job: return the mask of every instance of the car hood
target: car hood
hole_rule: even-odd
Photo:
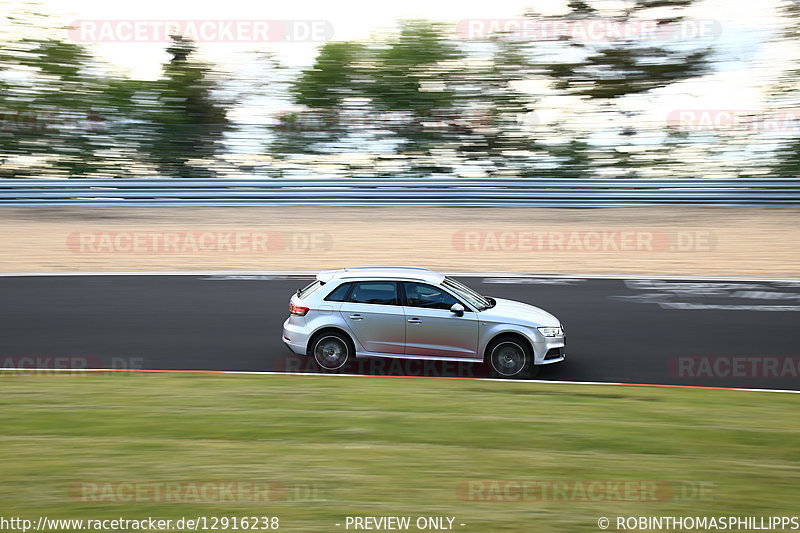
[[[553,315],[544,310],[534,306],[515,301],[498,298],[494,298],[496,305],[489,309],[484,310],[480,312],[480,319],[485,320],[501,322],[506,322],[537,327],[556,327],[560,326],[560,321]]]

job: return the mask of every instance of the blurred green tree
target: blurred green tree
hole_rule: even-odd
[[[335,143],[348,135],[346,110],[367,112],[368,107],[362,103],[352,104],[347,100],[365,96],[367,80],[363,67],[367,47],[359,43],[330,41],[322,45],[313,65],[309,69],[303,70],[297,78],[288,84],[288,92],[294,103],[306,107],[303,111],[284,112],[278,116],[273,131],[275,137],[270,146],[270,151],[280,157],[292,154],[325,152],[324,144]]]
[[[601,10],[592,6],[593,2],[573,0],[568,4],[571,10],[565,20],[580,30],[563,36],[557,44],[555,53],[549,47],[544,60],[537,63],[549,78],[552,87],[563,95],[581,98],[587,109],[592,108],[607,120],[608,124],[620,123],[616,135],[606,135],[610,140],[606,146],[596,146],[594,151],[601,153],[602,164],[595,161],[591,166],[596,170],[615,177],[640,177],[642,169],[651,169],[654,161],[669,162],[661,150],[652,162],[640,154],[632,155],[643,145],[638,133],[659,134],[666,140],[671,138],[664,124],[652,125],[629,119],[637,117],[637,112],[626,109],[625,98],[640,95],[651,96],[654,90],[710,73],[714,50],[693,36],[681,34],[689,27],[681,24],[686,20],[685,11],[695,0],[632,0],[616,13],[598,20]],[[595,22],[609,33],[599,38],[591,38],[591,25]],[[660,146],[670,148],[672,143]]]
[[[448,39],[443,25],[424,21],[404,21],[397,36],[366,43],[344,42],[329,42],[322,46],[313,66],[302,73],[290,88],[294,103],[306,107],[305,111],[284,114],[275,129],[278,138],[271,148],[294,153],[317,153],[324,150],[319,144],[337,142],[347,144],[348,135],[360,135],[350,143],[363,145],[364,136],[397,144],[399,150],[405,152],[422,150],[446,141],[448,132],[436,124],[444,113],[456,105],[457,98],[451,85],[457,79],[456,62],[463,56],[456,45]]]
[[[326,43],[321,47],[314,64],[311,68],[303,71],[294,84],[290,87],[290,91],[296,103],[312,109],[338,110],[344,103],[345,99],[364,95],[366,85],[365,74],[359,64],[364,61],[365,48],[361,43],[332,41]]]
[[[119,94],[119,87],[93,64],[90,57],[80,45],[53,39],[38,40],[25,38],[5,45],[0,61],[0,70],[5,72],[0,107],[2,115],[0,130],[0,151],[4,156],[1,171],[3,177],[18,177],[37,176],[44,172],[57,176],[70,177],[92,175],[106,175],[113,170],[113,157],[103,153],[114,146],[105,135],[109,111],[115,107],[115,99]],[[27,159],[27,163],[19,163],[20,155]]]
[[[794,129],[788,127],[782,128],[782,138],[779,144],[773,166],[769,169],[771,177],[784,178],[797,178],[800,174],[800,115],[800,92],[797,81],[800,76],[800,61],[795,59],[792,67],[783,73],[776,82],[773,95],[778,107],[778,113],[786,125],[792,124]],[[781,8],[787,22],[784,30],[778,39],[785,44],[796,46],[800,43],[800,1],[789,0],[784,2]]]
[[[9,17],[11,23],[0,39],[0,177],[48,176],[71,177],[102,177],[141,176],[143,172],[159,172],[165,176],[193,177],[214,174],[207,169],[227,126],[226,108],[213,94],[216,85],[206,64],[192,60],[193,42],[174,36],[168,51],[172,57],[164,67],[162,79],[154,81],[133,80],[113,73],[95,60],[81,44],[65,41],[60,37],[67,28],[55,26],[49,17],[40,12],[39,2],[25,2]]]
[[[203,62],[194,60],[195,44],[190,40],[178,35],[171,36],[172,42],[166,51],[172,56],[164,66],[162,78],[153,82],[140,84],[134,117],[141,120],[140,130],[144,133],[142,149],[148,161],[154,165],[162,176],[185,178],[215,177],[214,160],[221,150],[222,137],[229,127],[226,104],[213,93],[219,87],[212,74],[210,66]]]

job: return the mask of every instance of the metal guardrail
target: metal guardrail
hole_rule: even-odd
[[[800,179],[743,178],[739,179],[559,179],[537,178],[491,178],[479,179],[399,178],[295,179],[291,178],[255,179],[33,179],[0,179],[0,206],[268,206],[291,205],[372,206],[515,206],[594,207],[663,205],[800,206]]]

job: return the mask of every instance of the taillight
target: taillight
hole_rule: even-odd
[[[308,313],[309,309],[309,308],[305,307],[297,306],[293,304],[290,304],[290,315],[293,316],[304,316]]]

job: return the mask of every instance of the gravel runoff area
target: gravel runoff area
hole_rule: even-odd
[[[64,208],[0,208],[0,272],[143,271],[200,270],[316,270],[358,265],[417,265],[452,272],[607,273],[666,275],[787,277],[800,275],[800,208],[651,207],[587,209],[527,208],[329,207],[302,207]]]

